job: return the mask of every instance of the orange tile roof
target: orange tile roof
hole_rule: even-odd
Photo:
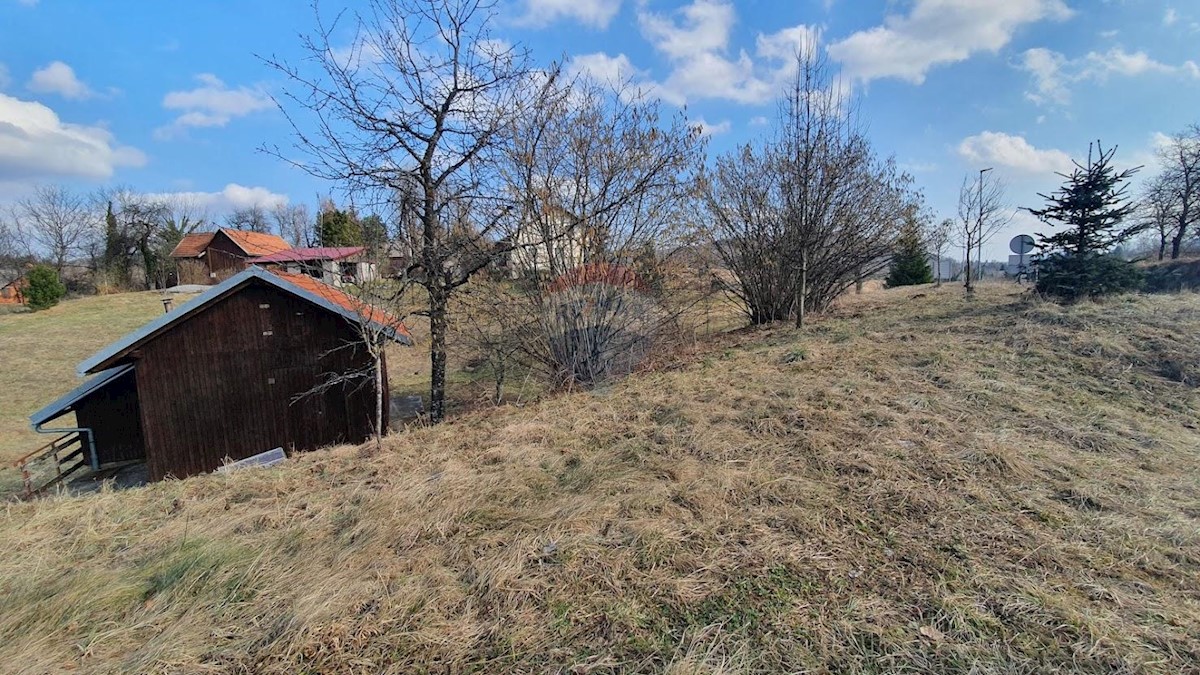
[[[175,258],[192,258],[199,257],[209,245],[215,233],[211,232],[186,234],[177,245],[170,253],[170,257]]]
[[[297,274],[272,269],[272,273],[303,290],[318,296],[383,327],[391,329],[411,340],[411,334],[399,318],[388,312],[373,306],[343,291],[307,275]]]
[[[230,238],[244,253],[251,257],[256,257],[269,255],[292,248],[286,241],[275,235],[256,232],[238,230],[226,228],[219,230]]]

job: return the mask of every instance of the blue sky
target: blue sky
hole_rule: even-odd
[[[1033,206],[1060,181],[1052,174],[1086,153],[1089,139],[1119,145],[1118,162],[1153,166],[1156,143],[1200,118],[1200,12],[1193,0],[580,0],[501,0],[494,32],[499,38],[528,45],[539,62],[566,58],[569,69],[596,77],[630,76],[707,128],[713,155],[755,137],[775,110],[774,96],[788,76],[786,57],[799,40],[817,38],[845,80],[853,83],[873,142],[915,175],[936,213],[951,217],[962,176],[990,166],[1008,183],[1011,206]],[[118,184],[153,193],[190,192],[217,216],[234,205],[315,202],[329,187],[257,151],[263,144],[288,144],[290,129],[270,99],[283,83],[257,56],[300,57],[298,34],[313,28],[313,14],[300,0],[161,2],[133,0],[0,0],[0,205],[18,198],[37,183],[60,182],[82,189]],[[1022,215],[987,247],[987,257],[1003,256],[1010,235],[1039,228]],[[348,0],[322,0],[323,15],[356,4]]]

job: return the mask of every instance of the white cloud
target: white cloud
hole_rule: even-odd
[[[830,57],[842,63],[847,74],[860,81],[891,77],[918,84],[923,82],[929,70],[935,66],[963,61],[978,52],[996,52],[1008,44],[1017,30],[1026,25],[1045,20],[1065,20],[1072,12],[1062,0],[1005,0],[1001,2],[982,2],[978,0],[915,0],[908,15],[887,15],[883,25],[855,33],[829,47]]]
[[[242,208],[257,206],[267,209],[288,204],[289,199],[286,195],[273,192],[263,187],[248,187],[233,183],[229,183],[222,190],[214,192],[188,191],[148,194],[151,199],[176,199],[183,200],[199,208],[210,212],[223,213]]]
[[[141,151],[118,143],[111,132],[99,126],[90,126],[63,122],[52,109],[38,102],[25,101],[0,93],[0,182],[21,182],[60,178],[109,179],[119,167],[139,167],[145,165],[147,158]]]
[[[163,98],[163,108],[182,112],[170,125],[155,130],[155,137],[161,140],[171,138],[191,127],[223,127],[233,119],[271,108],[274,104],[269,95],[260,88],[243,86],[233,90],[213,74],[201,74],[196,77],[202,86],[190,90],[170,92]]]
[[[1142,167],[1136,177],[1144,180],[1149,179],[1160,172],[1162,165],[1162,159],[1159,153],[1172,143],[1171,137],[1164,133],[1157,131],[1152,133],[1147,137],[1144,145],[1130,153],[1118,152],[1119,168],[1134,167],[1138,166]]]
[[[973,164],[989,165],[1007,168],[1026,173],[1042,173],[1068,171],[1072,165],[1070,155],[1057,149],[1044,150],[1034,147],[1023,136],[991,131],[985,131],[979,134],[965,138],[959,145],[957,149],[959,155]]]
[[[1063,67],[1067,60],[1062,54],[1043,48],[1034,48],[1023,52],[1021,68],[1033,75],[1035,91],[1025,93],[1027,97],[1037,103],[1051,103],[1064,104],[1069,101],[1070,95]]]
[[[1178,15],[1175,9],[1170,7],[1166,9],[1162,22],[1164,26],[1170,26],[1175,24],[1178,20]]]
[[[698,128],[701,136],[710,136],[723,134],[729,132],[732,127],[731,121],[725,120],[714,124],[706,122],[703,118],[698,118],[691,122],[691,126]]]
[[[0,62],[0,91],[1,91],[8,87],[11,83],[11,78],[10,73],[6,65]]]
[[[1200,67],[1193,61],[1187,61],[1180,65],[1174,66],[1157,61],[1143,51],[1129,52],[1120,47],[1114,47],[1105,52],[1091,52],[1077,59],[1069,59],[1062,54],[1045,48],[1030,49],[1023,53],[1020,68],[1031,74],[1033,81],[1033,90],[1026,93],[1027,98],[1039,104],[1067,104],[1070,100],[1072,85],[1085,81],[1105,82],[1110,76],[1135,76],[1149,74],[1175,75],[1200,79]]]
[[[1196,67],[1194,62],[1189,61],[1177,68],[1157,61],[1141,51],[1130,53],[1117,46],[1104,53],[1091,52],[1086,55],[1082,78],[1104,79],[1113,74],[1118,75],[1131,76],[1154,72],[1163,73],[1172,73],[1182,69],[1186,71]]]
[[[525,25],[538,26],[545,26],[561,19],[571,19],[595,28],[606,28],[621,7],[621,0],[524,0],[525,12],[518,22]]]
[[[724,0],[694,0],[670,14],[658,14],[642,10],[638,15],[641,32],[657,51],[665,56],[672,70],[659,84],[659,92],[666,101],[679,105],[697,99],[721,99],[750,104],[762,103],[777,95],[783,82],[795,71],[797,51],[803,46],[815,44],[820,37],[816,29],[802,25],[786,28],[771,34],[758,34],[753,58],[744,48],[731,55],[729,46],[731,30],[737,19],[734,5]]]
[[[749,125],[752,127],[763,127],[767,126],[771,123],[768,118],[764,116],[753,116],[749,121]]]
[[[79,80],[74,71],[69,65],[61,61],[55,61],[35,71],[32,76],[27,86],[31,92],[46,94],[57,94],[68,99],[80,100],[92,97],[94,93],[86,84]]]
[[[567,66],[567,74],[572,77],[583,75],[590,78],[599,83],[611,85],[620,85],[630,80],[643,78],[644,73],[635,68],[628,57],[623,53],[616,56],[611,56],[602,52],[573,56]]]

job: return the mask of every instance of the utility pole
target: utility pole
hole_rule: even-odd
[[[983,198],[983,188],[984,174],[994,169],[990,167],[979,171],[980,176],[978,189],[979,211],[979,215],[977,223],[976,244],[976,267],[978,268],[977,275],[978,279],[982,280],[982,246],[983,224],[983,213],[984,209]],[[968,285],[968,292],[973,289]]]

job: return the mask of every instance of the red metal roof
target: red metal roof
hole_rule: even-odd
[[[175,258],[192,258],[199,257],[208,246],[215,234],[214,232],[204,232],[200,233],[194,233],[185,235],[175,248],[170,252],[170,257]]]
[[[550,292],[560,292],[570,287],[592,284],[604,284],[621,287],[627,287],[642,292],[646,292],[650,290],[645,281],[635,272],[629,268],[621,265],[606,263],[589,263],[566,272],[551,283],[549,287]]]
[[[260,263],[307,262],[325,260],[339,260],[358,255],[365,251],[365,247],[320,247],[298,248],[291,249],[256,258],[251,262]]]
[[[362,300],[312,277],[307,275],[295,274],[272,269],[272,273],[303,290],[316,295],[380,326],[392,329],[411,340],[411,334],[399,318],[386,311],[370,305]]]
[[[257,257],[270,255],[282,251],[288,250],[292,248],[286,241],[275,235],[256,232],[238,230],[226,228],[219,230],[228,237],[249,257]]]

